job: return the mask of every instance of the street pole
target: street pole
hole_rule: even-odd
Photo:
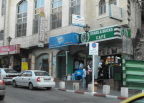
[[[9,45],[8,48],[9,46],[8,53],[8,69],[10,65],[10,55],[9,57],[10,49],[10,43],[9,41]]]
[[[10,50],[10,43],[12,39],[10,36],[7,38],[9,44],[8,47],[9,47],[8,52],[8,69],[10,65],[10,56],[9,58]]]
[[[88,39],[88,33],[90,29],[90,28],[91,27],[86,24],[85,28],[84,26],[83,28],[86,34],[86,39],[85,37],[86,41],[86,70],[88,70],[87,65],[88,52],[88,41],[89,37]],[[86,89],[88,85],[88,76],[86,74]]]

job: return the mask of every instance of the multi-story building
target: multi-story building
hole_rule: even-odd
[[[0,32],[0,36],[1,38],[0,45],[2,49],[8,49],[4,51],[0,51],[1,59],[1,65],[7,64],[8,56],[10,57],[10,65],[13,66],[17,65],[21,66],[21,62],[28,62],[28,69],[41,69],[47,71],[55,77],[61,78],[65,75],[71,74],[77,69],[80,62],[86,63],[86,59],[90,61],[92,59],[91,56],[86,56],[87,52],[86,48],[85,41],[81,41],[84,43],[79,43],[80,40],[76,41],[72,40],[72,43],[69,43],[71,39],[75,39],[82,34],[84,35],[84,32],[83,27],[77,26],[72,26],[72,21],[74,16],[72,14],[80,15],[80,17],[84,17],[85,23],[90,26],[88,42],[89,41],[99,42],[100,53],[101,59],[105,59],[109,56],[118,56],[120,57],[122,53],[133,55],[132,46],[128,47],[126,43],[132,44],[131,39],[136,37],[136,34],[140,32],[141,34],[141,3],[137,0],[0,0]],[[130,39],[122,36],[122,29],[124,33],[129,35]],[[11,47],[6,39],[10,36],[12,39],[10,42]],[[59,43],[63,42],[65,44],[59,45],[55,40],[59,40]],[[19,45],[16,44],[20,44],[20,53],[18,51]],[[124,44],[122,41],[126,39],[127,40]],[[80,36],[82,40],[84,36]],[[52,38],[54,41],[50,42]],[[93,35],[95,37],[90,37]],[[10,49],[7,48],[10,47]]]

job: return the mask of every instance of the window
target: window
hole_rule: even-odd
[[[27,20],[27,1],[23,1],[18,5],[17,18],[17,24],[16,25],[17,29],[17,33],[16,37],[26,36]]]
[[[24,72],[20,75],[23,77],[25,77],[27,73],[28,72]]]
[[[106,4],[105,0],[101,0],[99,4],[99,13],[100,15],[106,13]]]
[[[54,29],[62,26],[62,0],[52,0],[52,8],[51,21],[51,29]]]
[[[35,75],[38,76],[51,76],[46,72],[35,72]]]
[[[6,0],[2,0],[2,4],[1,15],[5,15],[5,12]]]
[[[4,30],[1,30],[0,33],[0,40],[3,40]]]
[[[110,0],[109,3],[112,4],[117,5],[117,0]]]
[[[72,14],[80,15],[80,0],[71,0],[70,9],[70,13],[69,17],[70,15],[69,20],[69,24],[73,23],[72,22]]]
[[[28,71],[26,75],[27,77],[31,77],[32,76],[32,72],[30,71]]]
[[[39,14],[42,12],[44,12],[44,0],[36,0],[35,3],[35,15],[33,23],[33,34],[37,34],[39,31],[38,32],[39,28]]]

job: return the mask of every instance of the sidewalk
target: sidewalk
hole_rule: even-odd
[[[87,90],[88,89],[82,88],[82,84],[80,83],[83,83],[79,80],[72,80],[70,81],[64,81],[65,83],[65,89],[64,89],[60,91],[72,91],[75,93],[86,94],[84,93],[88,94],[92,93]],[[127,98],[121,96],[121,91],[115,90],[112,88],[110,90],[110,94],[108,95],[103,94],[102,91],[103,87],[101,86],[99,86],[97,90],[97,92],[92,96],[98,96],[102,97],[113,98],[122,99],[123,100]],[[129,97],[130,97],[141,92],[141,90],[129,90]],[[80,86],[78,91],[73,91],[73,87],[73,83],[79,83],[79,87]],[[64,80],[57,80],[56,83],[55,89],[56,87],[59,91],[60,90],[59,87],[59,82]]]

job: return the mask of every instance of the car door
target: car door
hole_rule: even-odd
[[[24,82],[26,81],[24,81],[26,76],[26,72],[27,71],[23,72],[20,76],[15,79],[17,83],[17,85],[19,85],[24,86]]]
[[[31,81],[32,76],[32,72],[31,71],[27,71],[26,74],[27,75],[23,78],[24,84],[24,86],[28,86],[29,84],[30,79]]]

